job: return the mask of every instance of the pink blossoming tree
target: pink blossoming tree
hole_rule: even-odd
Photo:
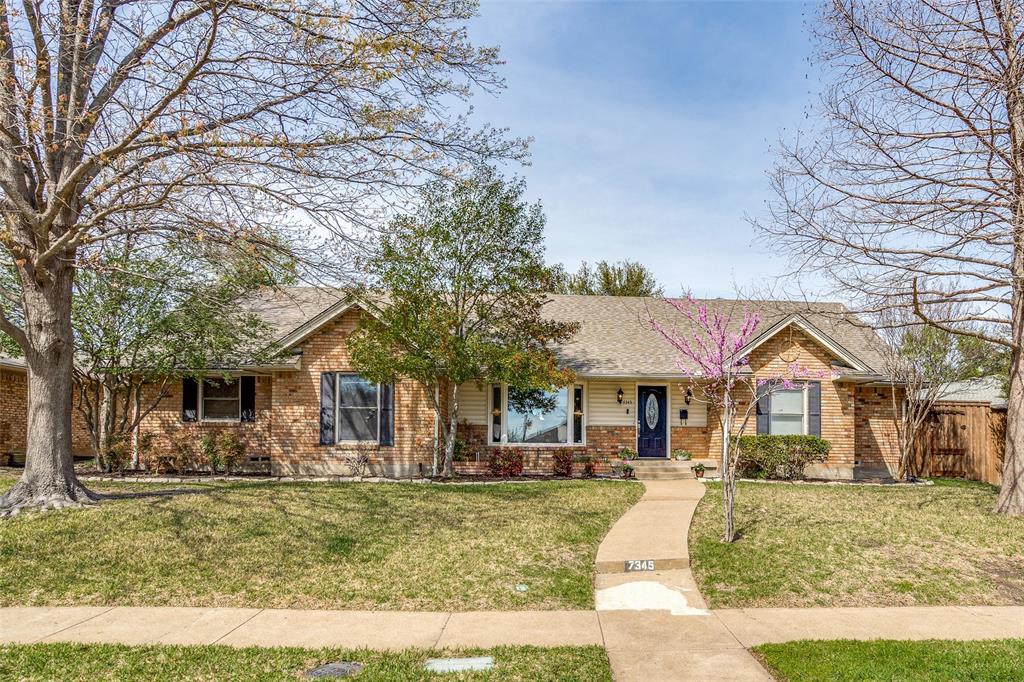
[[[721,467],[725,527],[723,541],[731,542],[735,540],[734,517],[735,481],[740,441],[756,411],[757,398],[778,389],[793,388],[797,378],[825,377],[828,371],[814,372],[796,362],[790,363],[782,376],[756,378],[750,369],[747,348],[754,339],[762,318],[757,312],[744,308],[741,319],[734,319],[734,311],[709,310],[706,304],[688,293],[684,299],[663,299],[690,323],[686,331],[659,322],[653,315],[649,316],[651,328],[662,336],[680,355],[676,365],[691,379],[690,388],[698,398],[709,404],[717,416],[722,436]]]

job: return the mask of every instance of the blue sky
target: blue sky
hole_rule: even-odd
[[[483,0],[480,17],[469,25],[475,43],[501,46],[507,89],[497,97],[483,95],[473,98],[478,120],[509,128],[514,135],[534,138],[531,166],[517,170],[527,178],[531,199],[542,199],[548,219],[548,259],[575,268],[580,261],[636,259],[650,266],[671,294],[688,287],[697,295],[727,295],[771,282],[787,270],[784,259],[768,256],[744,216],[762,215],[770,194],[766,174],[773,160],[768,146],[800,126],[813,93],[805,17],[811,6],[795,2],[635,2]]]

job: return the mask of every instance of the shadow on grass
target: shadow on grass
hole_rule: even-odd
[[[137,492],[103,492],[97,493],[101,500],[119,500],[134,499],[157,498],[166,498],[184,495],[206,495],[218,492],[214,489],[206,488],[175,488],[177,489],[152,490]]]

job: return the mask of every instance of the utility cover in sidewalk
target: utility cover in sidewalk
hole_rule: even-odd
[[[460,658],[442,658],[428,659],[425,665],[425,669],[430,672],[441,673],[446,673],[481,670],[489,670],[493,668],[494,664],[493,657],[488,656],[484,657]]]
[[[595,597],[596,609],[600,611],[626,611],[665,610],[676,616],[691,615],[708,615],[708,611],[690,607],[684,595],[679,591],[668,587],[656,581],[634,581],[596,591]]]
[[[340,678],[352,676],[358,673],[364,668],[363,664],[357,662],[339,661],[325,664],[316,668],[307,671],[306,677],[311,678]]]

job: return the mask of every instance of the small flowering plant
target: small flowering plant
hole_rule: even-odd
[[[797,387],[799,379],[824,378],[831,372],[809,370],[798,362],[789,363],[786,372],[777,376],[756,378],[750,368],[748,350],[756,335],[762,319],[758,312],[745,309],[737,316],[735,311],[726,307],[714,310],[688,293],[683,299],[664,299],[665,303],[679,313],[687,323],[686,329],[664,324],[650,314],[650,327],[678,352],[677,367],[690,378],[690,390],[714,408],[722,434],[721,468],[725,515],[724,541],[731,542],[735,539],[733,512],[735,493],[735,477],[739,441],[756,411],[757,399],[778,389]]]

